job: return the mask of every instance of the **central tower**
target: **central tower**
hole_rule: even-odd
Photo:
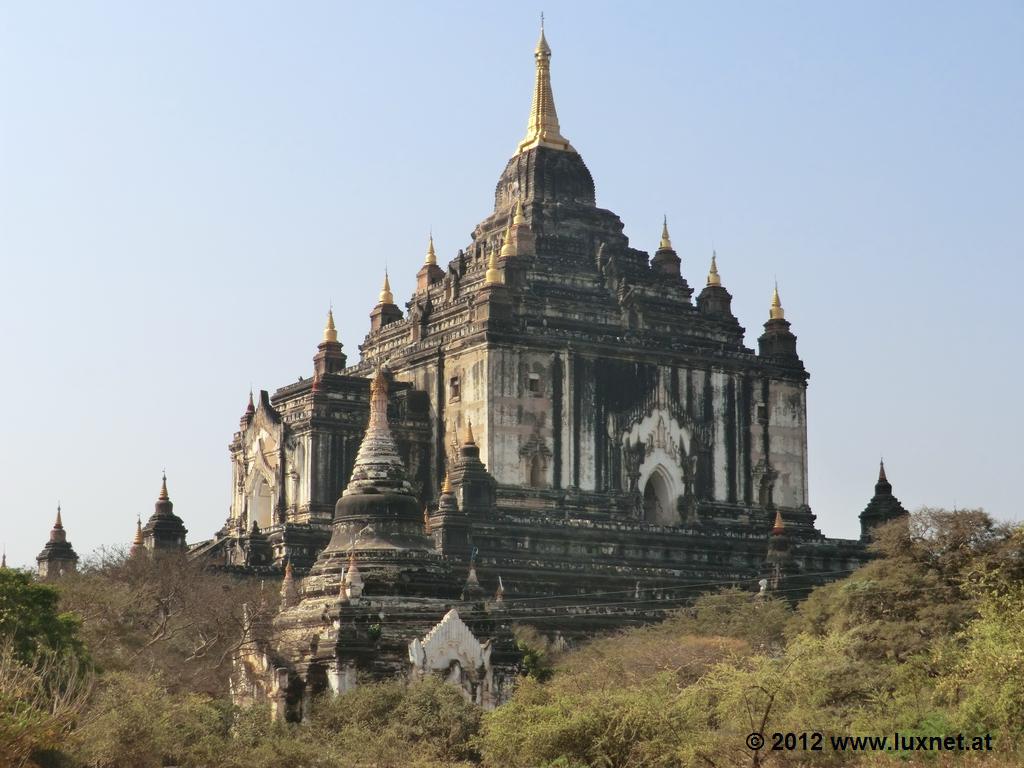
[[[813,528],[806,497],[805,372],[787,323],[774,308],[757,354],[746,345],[714,258],[698,301],[682,273],[693,265],[674,251],[665,221],[654,256],[630,246],[618,215],[597,205],[593,178],[581,155],[561,132],[551,81],[551,50],[542,27],[534,52],[535,79],[526,133],[498,179],[492,212],[473,229],[470,242],[441,270],[431,239],[426,262],[417,274],[417,287],[403,314],[388,290],[373,309],[371,330],[361,347],[362,361],[349,372],[368,377],[377,365],[429,395],[432,436],[430,497],[436,498],[446,470],[458,457],[460,436],[471,422],[482,462],[497,482],[497,504],[542,514],[570,512],[585,516],[622,516],[662,525],[692,525],[708,519],[743,528],[770,527],[776,505],[783,507],[794,530]]]

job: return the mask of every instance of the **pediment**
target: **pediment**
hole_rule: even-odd
[[[490,641],[481,644],[461,618],[454,607],[446,614],[442,620],[421,639],[414,639],[409,645],[409,660],[419,669],[435,671],[444,671],[449,669],[453,662],[457,662],[465,669],[476,669],[489,666],[491,649]]]

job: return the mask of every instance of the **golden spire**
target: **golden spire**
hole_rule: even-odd
[[[785,318],[783,307],[782,307],[776,282],[771,302],[770,315],[770,319],[775,320],[780,320]]]
[[[381,304],[394,304],[393,293],[392,295],[387,269],[386,271],[383,286],[380,292],[378,303]]]
[[[467,419],[464,443],[467,445],[475,445],[475,441],[474,436],[472,429],[472,425],[471,421]]]
[[[512,226],[511,222],[506,227],[503,236],[503,241],[500,253],[501,258],[507,258],[515,255],[514,251],[512,233]],[[489,268],[491,266],[489,262]]]
[[[713,251],[710,269],[707,279],[707,286],[721,286],[721,280],[717,269],[716,256],[715,250]]]
[[[57,513],[55,522],[54,527],[56,529],[63,529],[62,523],[61,510],[61,506],[58,501],[57,509]]]
[[[453,490],[448,472],[446,472],[442,486],[441,491],[442,495],[448,495],[453,493]]]
[[[428,249],[425,260],[425,265],[436,265],[437,262],[435,248],[431,231],[429,239]]]
[[[535,51],[536,72],[535,83],[527,132],[525,137],[518,145],[517,154],[538,146],[543,146],[566,151],[575,152],[569,142],[561,135],[550,80],[550,66],[551,50],[546,41],[542,19],[540,36]]]
[[[167,485],[166,473],[164,472],[162,476],[162,484],[159,496],[159,500],[164,501],[169,500]]]
[[[488,261],[488,267],[485,274],[485,285],[499,285],[503,283],[502,274],[498,267],[497,256],[496,250],[492,249]],[[508,229],[506,233],[508,236]]]
[[[338,335],[333,316],[333,308],[330,308],[327,318],[327,322],[324,331],[323,338],[324,342],[329,342],[336,343],[338,340]]]
[[[667,227],[667,214],[663,219],[663,227],[658,250],[672,250],[672,246]]]
[[[137,526],[135,534],[133,541],[133,548],[139,546],[143,545],[144,541],[143,536],[143,532],[140,517],[137,517]]]
[[[785,528],[783,519],[780,511],[777,509],[772,532],[773,534],[777,535],[783,533]]]
[[[525,217],[522,208],[521,199],[517,197],[514,211],[513,222],[514,226],[518,227],[526,224]]]

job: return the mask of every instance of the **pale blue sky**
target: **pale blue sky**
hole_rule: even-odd
[[[350,359],[355,360],[387,261],[397,297],[409,298],[431,226],[444,263],[469,241],[469,231],[491,209],[494,183],[526,127],[539,7],[471,3],[33,2],[0,2],[0,399],[5,407],[0,434],[0,534],[12,563],[30,563],[47,536],[59,498],[70,539],[82,556],[103,543],[129,542],[137,514],[150,515],[165,465],[172,497],[194,540],[209,537],[227,516],[230,478],[227,448],[251,385],[272,390],[309,373],[330,300]],[[854,536],[883,452],[896,493],[908,505],[978,505],[1007,520],[1021,514],[1015,484],[1024,474],[1021,342],[1024,224],[1024,6],[1019,2],[545,3],[554,87],[563,132],[582,153],[595,178],[599,204],[621,214],[634,246],[653,250],[664,212],[690,284],[702,285],[712,245],[751,347],[765,318],[774,275],[809,371],[810,495],[821,526],[828,535]]]

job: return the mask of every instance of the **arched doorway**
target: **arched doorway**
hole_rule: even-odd
[[[265,478],[260,477],[253,489],[250,500],[249,507],[250,520],[255,520],[261,530],[268,528],[272,522],[272,498],[271,489]]]
[[[678,516],[675,509],[675,499],[672,494],[667,481],[663,474],[657,470],[652,472],[645,485],[643,493],[644,505],[644,519],[648,522],[664,525],[671,525],[678,522]]]
[[[545,486],[545,472],[542,457],[539,455],[534,455],[530,464],[530,468],[529,485],[535,488],[539,488]]]

